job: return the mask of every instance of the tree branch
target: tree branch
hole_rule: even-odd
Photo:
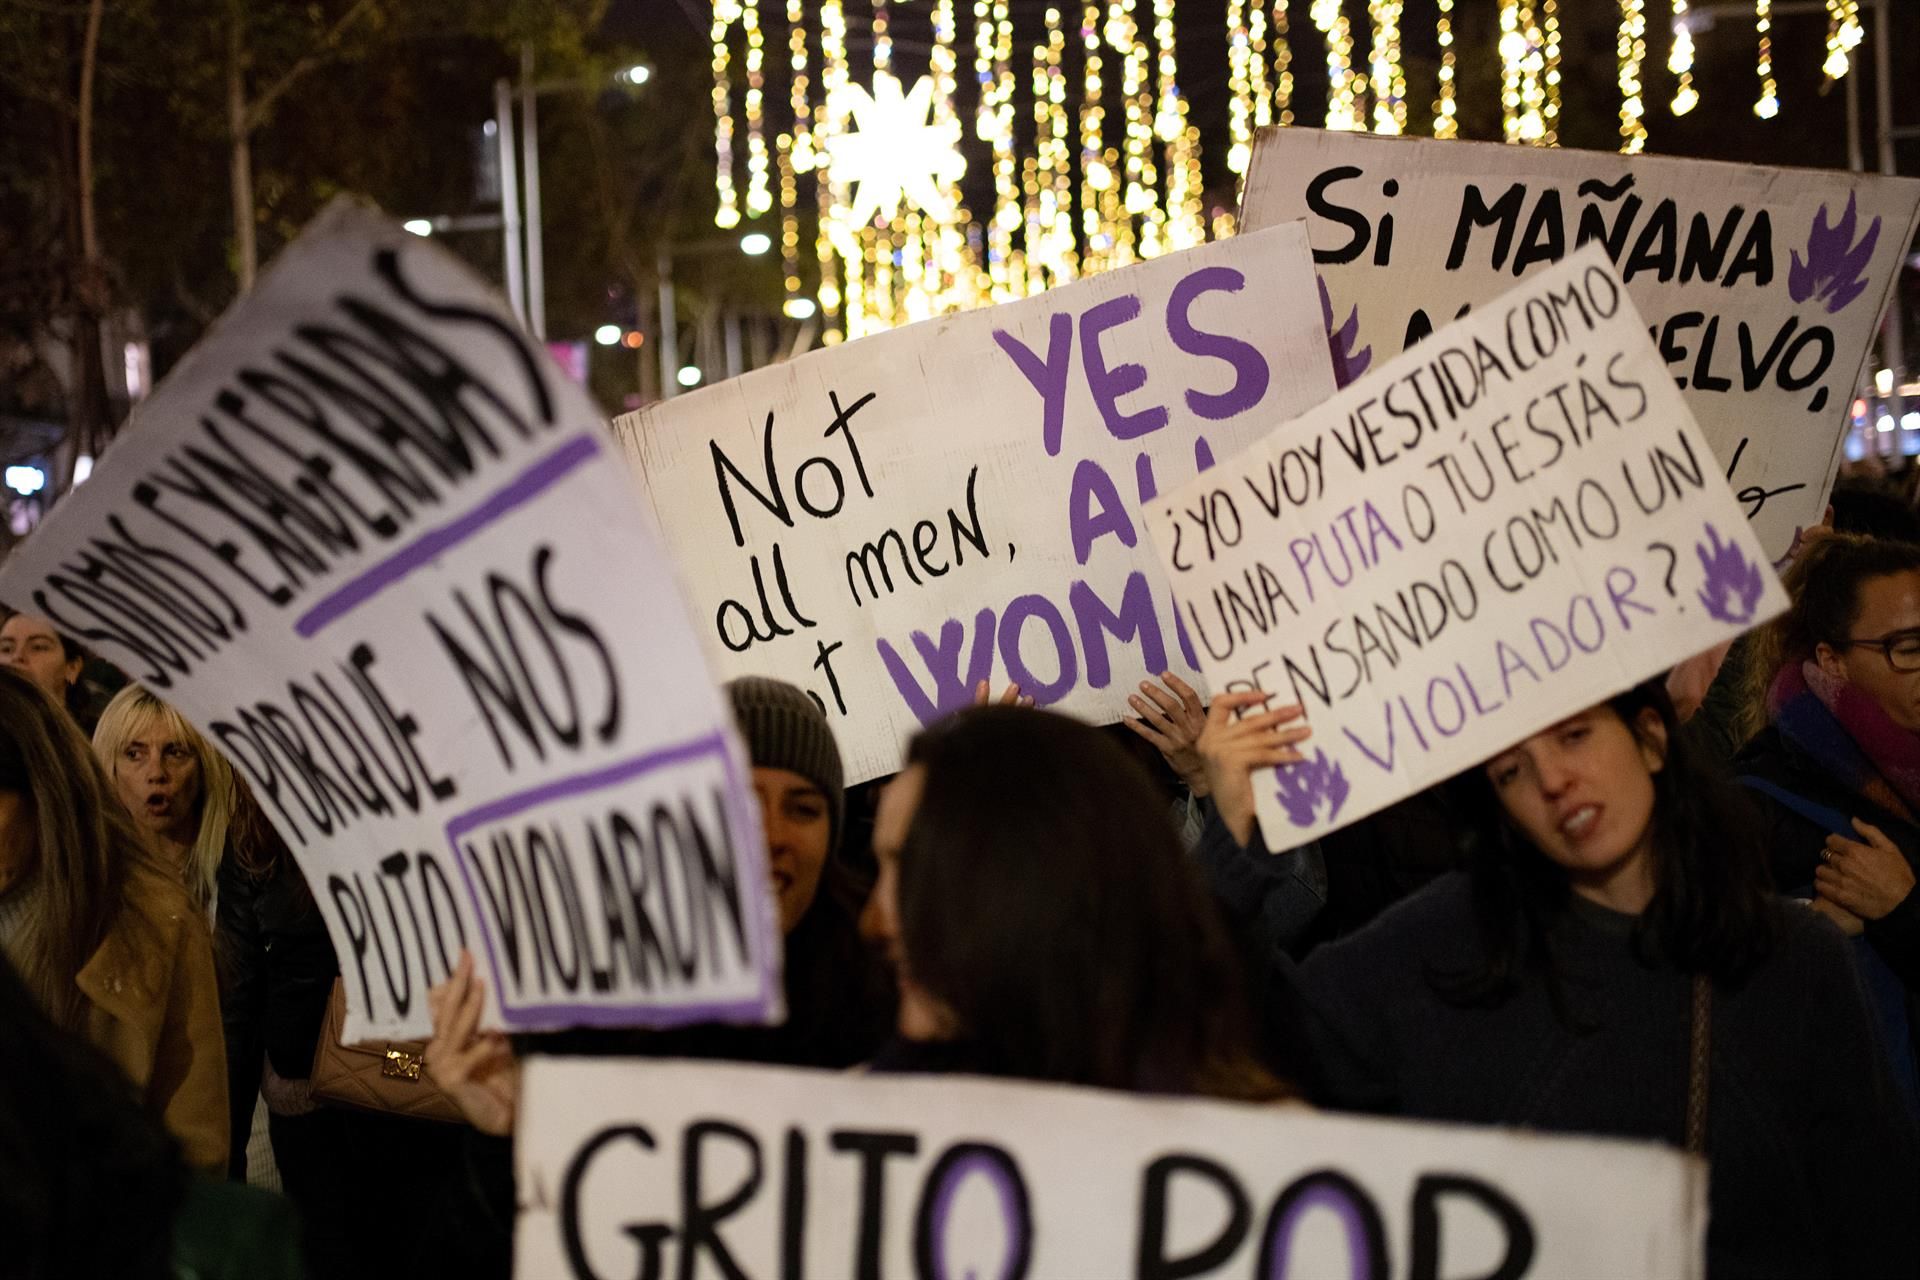
[[[377,0],[356,0],[355,4],[340,17],[319,41],[316,51],[303,57],[290,68],[270,87],[258,96],[248,108],[245,117],[245,130],[249,134],[260,126],[273,107],[299,80],[337,56],[338,46],[348,29],[374,8]]]

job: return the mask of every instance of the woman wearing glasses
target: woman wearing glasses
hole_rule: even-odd
[[[1790,612],[1754,636],[1750,714],[1762,727],[1735,759],[1740,781],[1759,796],[1768,828],[1768,851],[1777,887],[1810,904],[1864,944],[1863,968],[1881,1015],[1895,1069],[1911,1103],[1916,1103],[1915,1032],[1920,1030],[1920,895],[1914,892],[1920,857],[1920,545],[1831,532],[1814,536],[1783,580],[1794,602]]]

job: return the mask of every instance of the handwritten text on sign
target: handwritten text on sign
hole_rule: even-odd
[[[527,341],[481,284],[444,252],[343,201],[333,206],[166,382],[93,475],[5,565],[0,598],[46,615],[179,707],[242,772],[307,875],[340,956],[352,1013],[348,1035],[426,1030],[426,992],[467,945],[481,958],[508,1027],[767,1018],[780,1010],[777,957],[758,820],[741,751],[623,462],[590,403]],[[621,590],[606,590],[608,565],[621,566]]]
[[[670,546],[686,574],[714,661],[725,675],[773,674],[809,690],[833,721],[853,782],[898,769],[902,742],[924,722],[967,702],[976,681],[1016,682],[1039,700],[1102,722],[1117,719],[1141,676],[1196,665],[1137,526],[1140,504],[1333,392],[1333,380],[1304,233],[1298,223],[1112,272],[1026,301],[923,323],[820,352],[618,419]]]
[[[1532,1137],[1462,1127],[1337,1118],[1290,1107],[1141,1099],[1100,1091],[960,1078],[851,1077],[730,1065],[536,1058],[528,1065],[516,1153],[520,1186],[545,1189],[525,1202],[516,1237],[516,1275],[611,1280],[640,1276],[1013,1278],[1017,1280],[1242,1280],[1247,1277],[1699,1276],[1704,1236],[1705,1167],[1663,1147],[1606,1140]]]
[[[1262,831],[1271,847],[1286,847],[1361,818],[1782,610],[1785,597],[1612,267],[1596,247],[1580,252],[1383,365],[1249,450],[1152,505],[1147,517],[1213,689],[1262,688],[1303,704],[1314,731],[1305,763],[1278,768],[1255,788]]]
[[[1920,190],[1916,180],[1636,156],[1276,129],[1257,139],[1244,202],[1244,224],[1252,228],[1305,217],[1351,374],[1383,360],[1591,240],[1604,246],[1770,556],[1784,557],[1798,530],[1820,521],[1869,345],[1913,235]]]

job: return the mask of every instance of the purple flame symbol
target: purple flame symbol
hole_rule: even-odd
[[[1864,291],[1866,284],[1863,274],[1871,260],[1882,221],[1877,215],[1857,244],[1853,241],[1857,223],[1855,194],[1850,193],[1845,211],[1837,223],[1829,224],[1827,208],[1823,203],[1813,223],[1804,260],[1797,249],[1792,251],[1787,290],[1794,301],[1823,300],[1830,315],[1839,313]]]
[[[1294,826],[1309,827],[1322,820],[1331,820],[1337,816],[1350,792],[1350,786],[1339,764],[1329,759],[1323,749],[1316,751],[1314,758],[1275,768],[1278,785],[1276,795]]]
[[[1764,584],[1759,567],[1749,561],[1736,543],[1723,541],[1713,525],[1707,524],[1705,528],[1711,543],[1696,543],[1696,550],[1705,573],[1704,585],[1697,593],[1697,598],[1710,616],[1719,621],[1732,624],[1745,624],[1753,618]]]
[[[1332,301],[1326,285],[1323,279],[1318,281],[1323,321],[1329,342],[1338,387],[1344,388],[1366,372],[1371,362],[1371,346],[1354,350],[1358,332],[1357,305],[1351,309],[1345,321],[1336,329]]]

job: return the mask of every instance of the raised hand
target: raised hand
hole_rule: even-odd
[[[477,1130],[495,1136],[510,1136],[515,1123],[520,1067],[504,1034],[478,1030],[485,1003],[485,981],[475,974],[471,954],[464,951],[449,980],[430,989],[428,999],[434,1032],[425,1052],[425,1067],[436,1084],[451,1098]]]
[[[1202,798],[1210,793],[1204,764],[1196,745],[1207,720],[1207,705],[1191,687],[1169,670],[1159,676],[1166,688],[1149,680],[1140,682],[1138,694],[1129,696],[1129,703],[1139,718],[1122,720],[1128,729],[1154,746],[1193,794]]]
[[[1196,747],[1203,760],[1208,787],[1229,833],[1244,848],[1250,841],[1255,827],[1254,772],[1301,761],[1296,745],[1311,736],[1311,727],[1303,724],[1285,727],[1305,714],[1298,703],[1235,718],[1239,712],[1265,706],[1273,695],[1254,690],[1218,694],[1211,701]]]

